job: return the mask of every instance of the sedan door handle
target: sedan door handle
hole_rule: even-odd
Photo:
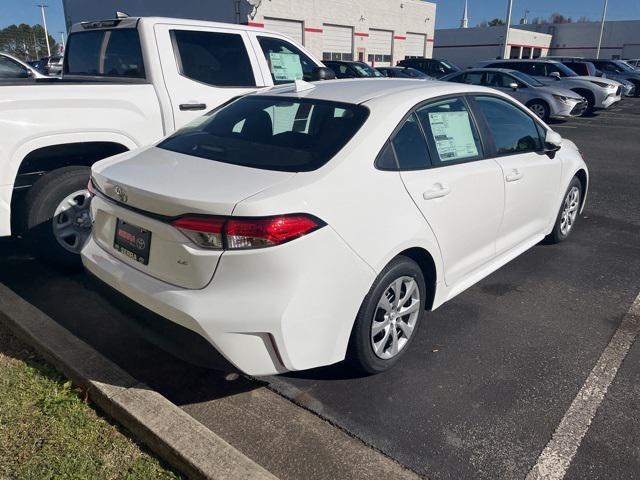
[[[523,172],[522,174],[518,169],[513,169],[511,174],[506,175],[505,180],[508,182],[514,182],[519,180],[524,177],[523,176]]]
[[[438,183],[433,186],[433,189],[428,190],[423,193],[423,199],[428,200],[435,199],[443,197],[447,195],[451,192],[451,189],[443,184]]]
[[[187,103],[185,104],[180,104],[179,107],[181,111],[188,111],[205,110],[207,107],[207,105],[203,103]]]

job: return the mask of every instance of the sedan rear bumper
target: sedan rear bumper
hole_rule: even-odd
[[[269,375],[292,370],[301,370],[335,363],[344,359],[353,323],[361,303],[375,277],[374,271],[359,258],[329,226],[281,246],[256,250],[228,251],[222,255],[212,282],[203,289],[193,290],[177,287],[154,278],[122,262],[100,246],[91,238],[82,252],[83,262],[90,272],[111,287],[151,312],[201,337],[238,369],[251,375]],[[175,353],[171,327],[144,336],[159,346]],[[188,359],[190,349],[203,351],[202,342],[188,340],[186,334],[180,357]],[[203,364],[201,355],[196,363]]]

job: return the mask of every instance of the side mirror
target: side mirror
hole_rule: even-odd
[[[552,78],[555,78],[556,80],[560,80],[561,77],[559,72],[551,72],[548,76]]]
[[[560,134],[552,130],[548,130],[546,134],[545,143],[545,147],[544,152],[552,158],[553,156],[561,147],[563,140]]]
[[[518,90],[518,84],[515,82],[513,82],[509,84],[509,87],[514,91]]]
[[[311,79],[313,81],[328,80],[332,80],[336,78],[336,76],[333,70],[327,67],[315,67],[312,72]]]

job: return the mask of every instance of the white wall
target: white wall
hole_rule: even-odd
[[[525,25],[515,27],[519,29],[549,33],[553,35],[550,55],[590,57],[595,57],[601,23],[597,22],[577,23],[553,25]],[[640,52],[640,19],[630,21],[614,21],[606,22],[603,34],[601,53],[600,58],[610,59],[616,56],[632,56]]]
[[[262,2],[250,24],[262,24],[264,18],[296,19],[304,22],[305,29],[304,44],[315,55],[321,59],[323,50],[323,24],[353,27],[354,33],[354,60],[360,52],[367,59],[369,52],[369,29],[393,31],[392,64],[404,58],[404,43],[407,33],[426,33],[426,56],[431,56],[433,43],[436,12],[436,4],[418,0],[272,0]]]
[[[435,33],[434,57],[448,60],[463,68],[475,65],[479,61],[502,58],[506,26],[481,27],[462,29],[438,29]],[[550,35],[511,28],[509,32],[509,46],[514,49],[523,47],[530,48],[533,53],[533,48],[540,48],[542,57],[547,54],[551,40]],[[523,50],[519,50],[521,55]]]

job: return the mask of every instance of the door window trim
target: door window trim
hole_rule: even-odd
[[[490,158],[501,158],[509,156],[518,155],[529,153],[545,154],[545,138],[540,138],[540,126],[545,133],[549,130],[542,122],[529,112],[509,99],[489,92],[474,92],[472,93],[466,93],[468,103],[474,111],[474,116],[478,119],[481,126],[482,137],[486,137],[486,143],[489,148]],[[519,110],[533,121],[540,140],[541,147],[540,150],[536,150],[520,152],[514,152],[498,153],[493,136],[490,130],[487,122],[483,114],[475,100],[477,96],[496,98],[505,102],[511,105]]]
[[[384,143],[374,161],[374,165],[377,170],[386,171],[419,171],[450,166],[467,163],[489,160],[493,157],[487,155],[487,149],[483,133],[477,120],[476,115],[467,98],[468,93],[463,93],[448,94],[421,101],[412,107],[403,117]],[[452,98],[458,98],[465,104],[471,120],[471,124],[479,144],[480,149],[478,158],[444,162],[438,160],[434,162],[433,155],[434,147],[426,134],[417,114],[417,110],[430,104],[437,103]],[[427,149],[429,157],[428,165],[422,168],[401,168],[397,156],[393,147],[393,139],[404,125],[408,118],[415,114],[418,122],[419,128],[427,145]],[[390,143],[395,156],[397,169],[383,168],[379,167],[379,161],[388,143]]]

